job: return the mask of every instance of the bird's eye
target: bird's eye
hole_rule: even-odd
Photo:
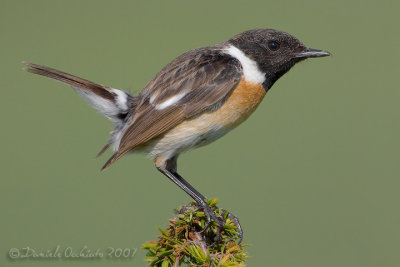
[[[274,51],[278,50],[280,46],[279,42],[275,41],[269,41],[268,44],[269,49],[273,51]]]

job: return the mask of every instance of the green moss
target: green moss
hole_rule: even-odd
[[[158,237],[158,241],[151,241],[142,245],[142,248],[148,251],[146,255],[146,261],[148,261],[150,266],[159,266],[164,267],[171,266],[202,266],[206,267],[219,266],[224,267],[245,266],[244,262],[248,258],[248,254],[244,249],[247,245],[238,244],[239,236],[236,225],[227,217],[227,213],[216,207],[218,199],[212,199],[207,202],[218,216],[222,216],[227,220],[221,231],[221,238],[216,242],[213,241],[218,231],[218,226],[213,220],[209,228],[203,233],[198,232],[204,227],[205,217],[204,212],[199,210],[195,203],[181,207],[176,213],[176,219],[169,219],[169,225],[165,230],[158,228],[161,233]]]

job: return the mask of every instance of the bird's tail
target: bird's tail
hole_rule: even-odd
[[[101,113],[115,123],[114,131],[109,141],[99,153],[97,156],[99,156],[111,145],[118,148],[121,133],[125,121],[130,113],[134,108],[136,102],[136,98],[127,92],[92,82],[64,72],[48,67],[28,62],[23,62],[23,64],[27,66],[23,70],[36,74],[56,80],[65,83],[69,85],[90,104]]]

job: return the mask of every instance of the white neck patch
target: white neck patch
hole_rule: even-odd
[[[258,83],[262,83],[266,80],[265,75],[265,74],[260,71],[256,62],[245,55],[241,50],[236,47],[232,45],[231,45],[227,48],[226,49],[226,53],[237,59],[241,64],[243,69],[243,73],[246,80],[250,82]]]

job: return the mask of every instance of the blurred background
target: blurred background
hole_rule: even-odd
[[[0,253],[0,266],[145,266],[144,252],[139,249],[134,257],[124,260],[109,259],[11,260],[8,255],[11,248],[31,248],[41,251],[70,247],[74,249],[140,248],[141,244],[156,237],[158,233],[156,226],[165,227],[175,208],[191,201],[187,195],[155,169],[151,161],[140,155],[126,156],[104,172],[99,171],[111,152],[96,160],[94,156],[107,140],[111,124],[88,105],[68,86],[21,71],[21,61],[25,60],[50,66],[96,82],[127,90],[135,95],[167,63],[187,50],[217,43],[245,30],[261,27],[284,30],[296,36],[310,47],[331,51],[333,57],[309,60],[298,65],[276,83],[252,117],[238,128],[215,143],[182,156],[179,163],[180,172],[201,192],[209,197],[219,197],[221,207],[228,209],[240,218],[245,232],[244,242],[251,244],[248,266],[336,266],[400,266],[400,187],[399,58],[400,36],[396,30],[400,22],[398,1],[331,1],[325,0],[281,1],[15,1],[1,0],[0,5],[0,91],[0,110],[2,150],[0,154]]]

